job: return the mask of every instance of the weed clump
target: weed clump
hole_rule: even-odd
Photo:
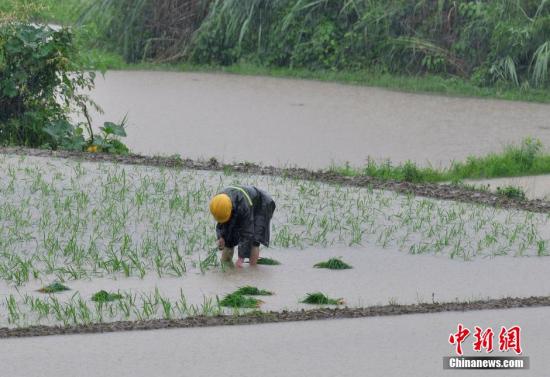
[[[270,258],[259,258],[257,262],[258,265],[278,265],[282,264],[278,261]]]
[[[42,288],[38,290],[39,292],[44,293],[55,293],[70,290],[70,288],[64,285],[59,282],[55,282]]]
[[[526,199],[526,195],[524,191],[519,187],[511,186],[507,186],[503,187],[497,187],[497,195],[512,199],[524,200]]]
[[[321,262],[314,265],[315,268],[321,268],[337,270],[347,269],[351,269],[353,267],[352,266],[344,262],[339,258],[332,258],[327,261]]]
[[[257,308],[261,305],[262,301],[254,298],[245,296],[236,292],[234,292],[225,296],[220,302],[220,306],[235,308],[250,308],[252,309]]]
[[[320,292],[315,292],[317,293],[308,293],[306,297],[301,301],[300,302],[302,303],[318,305],[341,305],[345,302],[341,298],[337,299],[330,298],[326,295]]]
[[[260,295],[266,296],[271,295],[274,293],[266,290],[261,290],[256,287],[250,286],[244,286],[235,291],[234,294],[247,295],[255,296]]]
[[[106,302],[111,302],[117,300],[122,299],[123,295],[116,293],[110,293],[104,290],[95,293],[92,297],[92,301],[97,302],[103,303]]]

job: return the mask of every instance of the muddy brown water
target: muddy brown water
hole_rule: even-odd
[[[472,154],[478,155],[501,150],[504,144],[520,141],[527,136],[539,137],[545,145],[550,145],[550,104],[541,104],[403,93],[374,88],[308,81],[216,74],[163,72],[117,71],[98,78],[93,97],[105,110],[105,115],[95,117],[99,125],[104,120],[118,120],[128,113],[128,144],[135,152],[147,154],[178,154],[192,158],[208,158],[213,156],[225,162],[250,161],[272,165],[294,165],[311,168],[325,168],[334,163],[364,164],[368,156],[378,159],[391,158],[395,163],[410,159],[422,164],[447,165],[453,160],[461,160]]]
[[[0,360],[3,375],[14,377],[41,376],[45,377],[86,376],[208,376],[327,376],[410,376],[415,377],[456,375],[467,376],[496,376],[507,375],[537,377],[547,376],[550,365],[548,358],[550,331],[547,321],[550,309],[546,308],[517,309],[443,313],[419,315],[256,325],[128,332],[121,333],[13,339],[5,339],[0,342]],[[456,373],[443,371],[442,357],[454,355],[454,347],[448,343],[449,334],[456,331],[458,322],[473,331],[476,325],[484,329],[491,327],[498,333],[501,326],[521,325],[523,356],[530,357],[530,369],[506,373],[496,370],[462,370]],[[488,356],[472,351],[474,339],[471,335],[463,344],[465,356]],[[514,356],[515,354],[498,352],[498,335],[494,337],[496,350],[489,356]]]

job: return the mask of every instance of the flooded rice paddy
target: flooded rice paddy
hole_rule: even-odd
[[[221,311],[216,298],[243,285],[255,285],[275,292],[275,296],[263,298],[265,310],[295,309],[304,308],[298,302],[306,293],[320,290],[334,297],[342,297],[349,306],[478,299],[489,297],[547,295],[550,289],[544,278],[548,265],[550,231],[548,215],[495,209],[478,205],[413,197],[385,191],[325,184],[279,177],[241,175],[230,172],[205,172],[5,155],[0,157],[0,275],[3,295],[0,305],[0,325],[7,326],[60,323],[67,324],[133,319],[169,318],[200,314],[217,314]],[[272,247],[266,254],[282,262],[281,266],[238,270],[226,269],[219,265],[214,245],[214,224],[207,210],[208,199],[225,186],[252,183],[269,191],[279,205],[273,220]],[[343,272],[312,269],[315,263],[338,255],[355,268]],[[100,289],[121,292],[123,299],[103,306],[90,301],[91,295]],[[35,291],[58,279],[73,289],[65,293],[48,296]]]
[[[361,166],[369,156],[377,160],[389,158],[394,162],[412,160],[422,165],[447,166],[453,160],[463,160],[468,156],[500,151],[504,145],[519,142],[527,136],[539,138],[546,145],[550,145],[550,105],[402,93],[380,89],[311,81],[239,76],[220,74],[122,71],[106,73],[105,78],[98,77],[93,97],[105,110],[105,116],[96,115],[96,122],[122,119],[127,113],[129,121],[127,142],[133,151],[149,155],[156,154],[166,155],[177,154],[191,158],[209,158],[213,156],[224,162],[250,161],[272,165],[326,168],[333,163]]]

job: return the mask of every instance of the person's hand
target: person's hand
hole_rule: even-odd
[[[220,250],[223,250],[225,247],[225,241],[223,237],[220,237],[217,242],[218,246],[219,251]]]

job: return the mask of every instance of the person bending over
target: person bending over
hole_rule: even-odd
[[[212,198],[209,205],[210,211],[217,223],[216,230],[218,248],[222,251],[221,263],[232,263],[234,252],[234,247],[238,245],[238,252],[237,267],[242,267],[245,258],[249,258],[250,266],[256,265],[259,258],[260,244],[269,247],[270,237],[270,222],[276,207],[274,200],[268,193],[253,186],[229,186]]]

